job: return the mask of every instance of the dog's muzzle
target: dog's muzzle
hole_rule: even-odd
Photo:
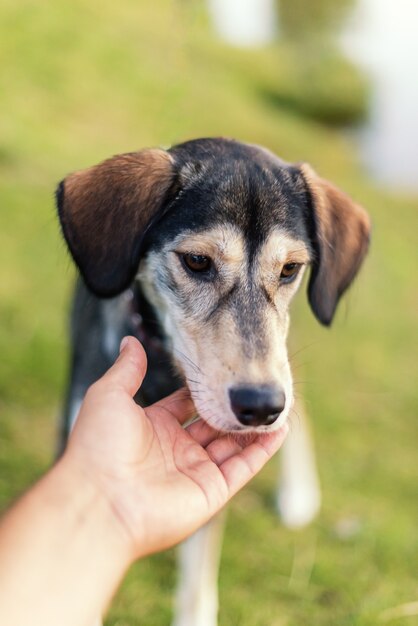
[[[250,427],[264,426],[273,424],[278,418],[285,408],[286,398],[284,391],[279,387],[275,385],[263,384],[265,385],[243,385],[235,386],[229,389],[229,396],[231,407],[239,422],[245,426]]]

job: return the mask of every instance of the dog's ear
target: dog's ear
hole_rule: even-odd
[[[105,297],[116,295],[128,286],[133,278],[139,262],[141,242],[147,229],[164,205],[175,176],[172,156],[163,150],[152,149],[115,156],[91,168],[71,174],[59,184],[56,195],[59,216],[64,236],[73,257],[88,287],[97,295]]]
[[[370,219],[365,210],[340,190],[327,181],[322,179],[305,163],[299,167],[309,194],[312,216],[312,240],[314,255],[308,289],[309,302],[316,317],[324,325],[330,325],[340,298],[356,276],[368,249],[370,233]]]

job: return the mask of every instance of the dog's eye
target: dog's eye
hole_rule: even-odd
[[[288,263],[283,266],[280,276],[280,281],[283,283],[288,283],[292,281],[297,275],[300,269],[301,264],[297,263]]]
[[[207,272],[211,269],[212,265],[212,261],[209,257],[202,255],[190,253],[182,254],[182,260],[185,265],[191,272],[196,273]]]

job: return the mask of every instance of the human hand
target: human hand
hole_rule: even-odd
[[[200,419],[183,429],[182,425],[196,413],[187,389],[182,389],[144,410],[132,400],[146,373],[146,358],[143,348],[134,337],[124,339],[120,356],[106,374],[88,390],[63,459],[76,472],[81,472],[107,502],[114,516],[116,525],[121,527],[125,534],[131,560],[168,547],[184,539],[220,510],[235,493],[256,474],[282,444],[287,432],[287,426],[273,433],[241,438],[217,432]]]

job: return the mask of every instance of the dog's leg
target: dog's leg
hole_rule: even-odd
[[[302,402],[296,401],[295,410],[296,417],[292,422],[290,431],[281,453],[281,471],[278,490],[277,503],[278,509],[284,525],[290,528],[299,528],[308,524],[314,519],[320,508],[321,498],[319,479],[317,470],[313,443],[304,407]]]
[[[218,573],[225,514],[220,513],[182,544],[179,549],[179,580],[176,593],[174,626],[216,626],[218,609]]]

